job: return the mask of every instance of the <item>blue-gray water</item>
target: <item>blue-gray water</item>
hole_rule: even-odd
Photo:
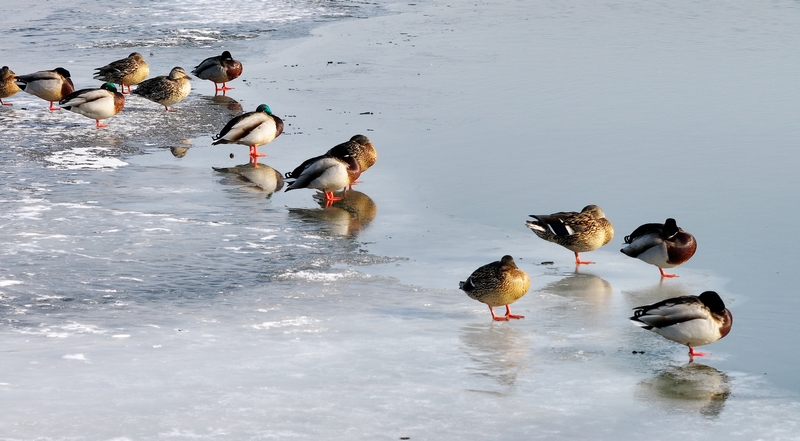
[[[8,99],[15,106],[0,109],[3,211],[0,215],[0,439],[400,439],[553,439],[641,437],[656,439],[795,439],[800,416],[794,268],[799,264],[792,234],[797,188],[798,94],[796,52],[800,15],[794,2],[707,6],[687,2],[644,5],[488,2],[467,5],[324,2],[248,3],[154,2],[132,5],[45,2],[18,6],[1,25],[0,63],[21,74],[61,65],[71,70],[77,87],[93,86],[92,69],[139,50],[157,75],[229,49],[246,67],[226,98],[214,97],[211,83],[194,80],[194,92],[171,113],[134,96],[104,130],[78,114],[45,111],[47,103],[22,92]],[[210,146],[211,138],[227,120],[264,102],[286,121],[286,133],[265,148],[264,162],[283,172],[359,132],[371,137],[380,158],[345,202],[324,211],[307,190],[269,195],[248,183],[210,169],[245,162],[246,146]],[[632,326],[625,320],[633,306],[709,289],[718,291],[735,314],[730,336],[703,349],[713,355],[687,365],[686,349]],[[539,240],[522,225],[528,214],[579,209],[590,202],[601,205],[617,229],[614,241],[586,257],[598,263],[575,270],[570,252]],[[511,308],[527,318],[513,323],[491,323],[486,308],[454,288],[475,268],[509,253],[532,278],[531,291]],[[698,237],[699,251],[671,280],[659,280],[657,269],[618,253],[623,237],[641,223],[661,221],[670,216]]]

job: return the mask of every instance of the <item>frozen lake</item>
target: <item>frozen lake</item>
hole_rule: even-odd
[[[792,221],[797,215],[800,86],[797,81],[800,11],[796,3],[701,5],[689,2],[643,5],[500,2],[443,3],[282,2],[255,11],[212,3],[149,1],[134,7],[102,2],[37,2],[51,9],[35,16],[21,5],[0,27],[2,64],[21,74],[62,66],[70,69],[77,88],[96,86],[91,70],[139,50],[156,76],[230,49],[245,70],[226,97],[214,97],[211,82],[194,81],[192,94],[171,114],[135,96],[104,130],[78,114],[46,111],[46,102],[20,91],[0,113],[0,200],[0,440],[99,439],[587,439],[797,439],[800,420],[795,274],[798,263]],[[260,161],[284,172],[360,132],[372,139],[380,158],[346,199],[324,210],[308,190],[269,193],[210,167],[245,163],[246,146],[211,146],[211,137],[232,117],[265,102],[286,122],[285,134],[261,149],[270,155]],[[718,291],[735,317],[730,336],[702,349],[712,355],[688,363],[687,349],[628,323],[632,307],[707,290]],[[586,204],[601,205],[617,235],[606,247],[583,256],[598,263],[575,269],[571,252],[538,239],[523,225],[529,214],[581,209]],[[644,222],[662,222],[669,216],[698,238],[698,252],[671,280],[660,280],[656,268],[619,253],[625,235]],[[510,253],[532,279],[531,289],[512,309],[525,320],[493,323],[486,308],[456,288],[475,268]]]

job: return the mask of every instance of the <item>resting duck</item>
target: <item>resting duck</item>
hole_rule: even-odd
[[[628,246],[619,250],[623,253],[658,267],[662,277],[671,278],[677,276],[674,274],[666,274],[662,268],[671,268],[682,264],[689,260],[695,253],[697,245],[694,236],[686,232],[678,226],[673,218],[668,218],[664,224],[650,223],[639,226],[630,235],[625,237],[624,241]]]
[[[355,135],[348,141],[337,145],[328,150],[325,155],[340,158],[344,158],[348,156],[353,156],[358,161],[360,168],[359,175],[352,175],[352,180],[349,185],[351,189],[353,184],[360,175],[362,173],[371,167],[377,161],[377,152],[367,137],[363,135]],[[306,161],[296,168],[291,172],[287,172],[285,178],[297,178],[309,163],[319,158],[319,156]]]
[[[525,316],[511,314],[509,305],[519,299],[526,294],[530,286],[530,278],[526,273],[518,268],[511,255],[504,255],[502,259],[483,266],[474,271],[466,280],[459,282],[459,289],[463,290],[469,297],[488,305],[493,319],[497,321],[506,321],[510,319],[521,319]],[[496,316],[492,308],[505,305],[506,309],[506,316]]]
[[[612,224],[607,220],[601,208],[595,205],[587,205],[580,213],[572,212],[561,212],[548,215],[529,215],[536,219],[532,221],[526,221],[526,225],[539,237],[547,241],[558,244],[574,252],[577,265],[595,263],[590,261],[580,261],[579,252],[586,252],[595,250],[606,244],[613,238],[614,232]]]
[[[267,104],[262,104],[257,107],[255,111],[246,113],[231,119],[217,135],[213,137],[214,140],[213,145],[235,143],[250,146],[250,160],[253,164],[257,164],[258,157],[266,156],[266,154],[259,154],[256,147],[269,143],[279,136],[283,131],[284,124],[280,118],[274,115]]]
[[[12,96],[20,90],[19,86],[15,83],[16,79],[16,74],[7,67],[9,66],[3,66],[0,70],[0,105],[9,106],[13,105],[10,103],[4,103],[1,99]]]
[[[668,299],[651,305],[636,307],[634,316],[629,318],[633,324],[643,328],[657,333],[668,339],[689,347],[689,357],[708,355],[701,352],[695,352],[694,347],[710,344],[726,336],[730,331],[733,321],[732,315],[716,292],[707,291],[697,296],[684,296]]]
[[[119,84],[123,94],[127,94],[131,93],[130,85],[136,85],[146,79],[149,74],[149,67],[140,53],[134,52],[126,58],[114,61],[103,67],[97,68],[93,78],[103,81]],[[128,89],[126,93],[125,89],[126,85]]]
[[[74,91],[74,86],[69,71],[63,68],[59,67],[53,70],[41,71],[16,77],[16,85],[25,92],[32,94],[50,102],[49,110],[53,111],[62,109],[53,107],[53,103],[59,101]]]
[[[122,93],[117,92],[115,85],[107,81],[99,88],[84,89],[74,92],[63,99],[59,103],[63,108],[96,120],[96,127],[100,128],[109,126],[106,124],[101,124],[100,120],[112,117],[118,113],[123,109],[125,103],[125,99]]]
[[[224,51],[220,56],[210,57],[202,61],[192,72],[198,78],[214,82],[216,92],[230,90],[234,89],[226,86],[226,83],[239,77],[242,72],[242,63],[233,59],[229,51]],[[222,87],[217,86],[221,83]]]
[[[133,90],[132,94],[138,95],[164,106],[167,111],[173,111],[168,106],[178,103],[188,96],[191,90],[191,84],[188,82],[193,79],[188,76],[183,68],[179,67],[174,67],[168,76],[159,76],[139,82],[137,89]]]
[[[344,158],[340,158],[324,155],[315,158],[307,165],[300,175],[295,181],[291,182],[286,191],[302,188],[311,188],[323,191],[325,195],[326,206],[330,206],[335,201],[341,200],[341,197],[335,197],[333,192],[340,188],[346,187],[351,181],[351,176],[360,174],[360,170],[359,165],[356,159],[350,156]]]

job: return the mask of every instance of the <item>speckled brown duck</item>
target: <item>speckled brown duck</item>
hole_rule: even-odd
[[[95,69],[94,79],[119,84],[121,93],[128,94],[131,92],[130,86],[138,84],[146,79],[150,70],[148,65],[140,53],[134,52],[125,58],[111,62],[107,65]],[[127,85],[127,93],[125,88]]]
[[[595,205],[587,205],[580,213],[574,212],[561,212],[548,215],[529,215],[535,219],[526,221],[526,226],[532,230],[537,236],[547,241],[558,244],[574,252],[576,264],[590,264],[595,262],[580,260],[579,253],[593,251],[608,243],[613,237],[614,233],[613,226],[606,218],[601,208]]]
[[[142,81],[132,93],[159,104],[163,105],[167,111],[175,111],[168,107],[180,102],[188,96],[191,91],[190,77],[186,74],[184,69],[180,67],[174,67],[168,76],[159,76]]]
[[[509,305],[518,300],[527,293],[530,286],[530,278],[526,273],[518,268],[511,255],[504,255],[501,260],[483,266],[475,270],[466,280],[459,283],[459,288],[465,292],[469,297],[484,303],[489,307],[493,320],[500,321],[506,321],[510,319],[521,319],[525,316],[511,314]],[[506,316],[496,316],[492,308],[505,305],[506,309]]]
[[[22,89],[15,83],[16,79],[16,76],[14,72],[10,70],[8,66],[3,66],[0,70],[0,105],[9,106],[13,105],[10,103],[4,103],[1,99],[12,96]]]

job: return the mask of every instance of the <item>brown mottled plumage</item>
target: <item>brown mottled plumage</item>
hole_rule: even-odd
[[[14,72],[10,70],[8,66],[3,66],[0,70],[0,105],[11,106],[11,103],[3,103],[2,98],[6,98],[12,96],[17,93],[20,89],[15,82],[16,76]]]
[[[538,236],[543,239],[560,245],[575,253],[576,264],[589,264],[594,262],[580,261],[578,253],[591,251],[595,250],[608,243],[613,237],[614,233],[613,226],[606,218],[601,208],[595,205],[587,205],[580,213],[572,212],[561,212],[548,215],[529,215],[536,220],[526,221],[526,225]]]
[[[191,90],[191,84],[188,82],[193,79],[188,76],[183,68],[179,67],[174,67],[168,76],[159,76],[142,81],[132,93],[143,97],[149,100],[163,105],[167,111],[172,111],[168,106],[178,103],[188,96]]]
[[[239,77],[242,72],[242,63],[233,59],[230,51],[224,51],[220,56],[210,57],[202,61],[192,72],[198,78],[214,82],[216,92],[231,90],[234,88],[227,87],[226,83]],[[216,85],[222,83],[222,88]]]
[[[149,67],[140,53],[134,52],[126,58],[114,61],[103,67],[97,68],[93,78],[103,81],[115,83],[120,85],[121,91],[124,94],[131,92],[130,86],[138,84],[147,78],[149,74]],[[125,86],[129,86],[126,93]]]
[[[74,92],[74,86],[71,77],[70,72],[63,68],[59,67],[53,70],[41,71],[16,77],[16,85],[26,92],[32,94],[50,102],[50,111],[62,109],[53,107],[53,103],[61,100],[70,94]]]
[[[518,268],[511,255],[504,255],[501,260],[483,266],[474,271],[467,280],[459,283],[459,288],[472,298],[488,305],[494,321],[506,321],[511,318],[524,318],[524,316],[510,314],[509,306],[527,293],[530,286],[530,278],[526,273]],[[498,306],[506,306],[506,316],[496,316],[492,308]]]

